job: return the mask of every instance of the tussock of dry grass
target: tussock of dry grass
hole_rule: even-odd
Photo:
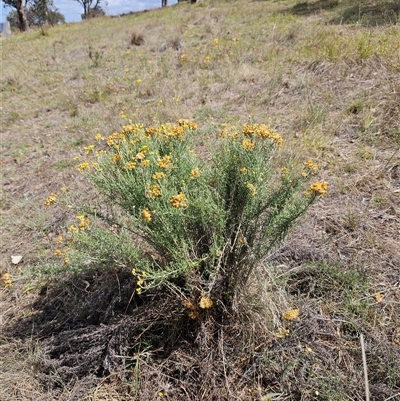
[[[10,273],[13,287],[0,289],[0,400],[97,400],[157,399],[184,400],[260,400],[268,393],[278,393],[281,400],[354,400],[364,398],[362,363],[358,333],[365,333],[371,397],[374,401],[400,398],[399,270],[400,112],[400,32],[390,15],[394,2],[384,2],[385,12],[377,14],[372,3],[363,1],[359,24],[355,24],[350,2],[311,1],[306,8],[293,1],[232,3],[205,0],[194,6],[187,4],[116,18],[95,19],[49,29],[46,37],[35,31],[3,39],[1,141],[2,193],[1,273]],[[146,124],[170,121],[180,118],[195,119],[200,126],[223,123],[266,122],[282,134],[286,143],[281,156],[299,164],[310,157],[319,164],[321,177],[329,183],[329,192],[308,214],[282,245],[273,251],[255,281],[236,301],[237,314],[197,329],[168,292],[148,294],[142,299],[132,299],[131,277],[113,265],[108,273],[100,270],[76,276],[65,274],[52,281],[41,274],[41,267],[53,261],[54,239],[73,216],[61,208],[46,209],[42,204],[47,195],[66,187],[84,200],[94,196],[73,166],[79,147],[92,143],[97,132],[107,137],[129,119]],[[299,318],[286,323],[281,313],[293,307],[301,309]],[[147,39],[139,46],[126,46],[133,40],[132,26]],[[11,265],[10,255],[24,255],[22,264]],[[280,326],[290,331],[282,338],[275,337]]]

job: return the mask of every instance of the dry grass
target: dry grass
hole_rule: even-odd
[[[131,36],[130,44],[131,42],[131,44],[136,46],[140,46],[145,44],[145,42],[143,34],[137,32],[133,32]]]
[[[390,15],[394,1],[375,20],[372,1],[359,8],[360,24],[336,24],[338,20],[354,22],[350,2],[314,1],[301,10],[295,1],[231,3],[205,0],[194,6],[187,4],[110,19],[95,19],[48,29],[48,37],[34,31],[3,39],[1,138],[2,199],[1,273],[9,272],[14,285],[0,289],[0,400],[149,400],[161,398],[181,400],[266,400],[267,393],[275,393],[278,400],[361,400],[365,396],[359,333],[364,333],[372,401],[400,398],[400,287],[400,201],[400,31],[391,18],[382,21],[381,15]],[[184,312],[168,293],[146,295],[143,308],[127,308],[131,296],[129,278],[116,267],[76,277],[66,274],[51,282],[40,270],[53,260],[54,239],[71,217],[64,209],[42,207],[45,196],[66,187],[82,199],[93,196],[73,166],[78,147],[92,143],[95,134],[109,135],[128,119],[145,123],[173,121],[179,118],[195,119],[201,126],[220,123],[267,122],[285,137],[282,157],[292,157],[296,164],[309,157],[319,163],[322,178],[329,182],[329,194],[312,209],[281,247],[272,253],[253,284],[237,302],[237,314],[228,322],[210,323],[209,327],[194,328],[185,321]],[[293,306],[300,307],[300,317],[292,322],[282,321],[281,313]],[[144,44],[130,47],[133,26],[147,38]],[[282,340],[274,337],[280,326],[291,330]],[[24,255],[23,263],[14,266],[10,255]],[[381,294],[379,303],[373,295]]]

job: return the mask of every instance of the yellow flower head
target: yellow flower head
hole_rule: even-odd
[[[70,225],[68,228],[68,232],[70,233],[78,231],[78,228],[75,226],[74,225]]]
[[[10,276],[7,272],[2,275],[2,279],[4,287],[8,288],[9,287],[12,285],[12,281]]]
[[[308,161],[303,162],[303,165],[309,169],[314,171],[318,169],[318,166],[310,160],[306,160]]]
[[[121,156],[120,155],[116,153],[116,154],[113,155],[112,158],[111,158],[113,162],[117,164],[120,163],[121,159]]]
[[[251,195],[254,196],[256,195],[257,191],[254,185],[250,183],[249,182],[246,186],[246,187],[250,192]]]
[[[92,150],[93,150],[94,146],[95,145],[90,145],[82,147],[82,149],[87,156]]]
[[[199,170],[200,169],[195,168],[197,169],[192,169],[190,175],[190,179],[192,179],[192,180],[196,178],[200,175]]]
[[[152,175],[152,179],[157,180],[157,181],[162,179],[166,177],[166,174],[162,172],[157,172]]]
[[[88,226],[90,222],[89,219],[82,219],[79,223],[78,228],[79,226],[79,229],[83,230]]]
[[[288,320],[292,320],[298,317],[300,312],[299,309],[289,309],[282,315],[283,319]]]
[[[150,222],[152,218],[151,219],[151,214],[147,208],[141,211],[141,215],[142,219],[146,222]]]
[[[126,166],[124,166],[126,170],[130,170],[130,171],[135,169],[136,167],[136,163],[132,161],[128,161],[125,165]]]
[[[187,300],[183,300],[182,303],[182,305],[186,308],[190,310],[196,310],[196,307],[191,301]]]
[[[158,159],[157,164],[159,168],[165,169],[169,169],[173,167],[172,160],[171,162],[171,157],[170,155],[166,155],[160,159]]]
[[[145,168],[149,165],[150,161],[151,160],[146,159],[142,161],[141,160],[140,166],[143,168]]]
[[[186,119],[179,119],[178,121],[177,119],[177,124],[181,126],[186,129],[195,130],[199,127],[198,126],[196,122],[192,122]]]
[[[242,148],[247,149],[245,150],[251,151],[253,150],[255,146],[255,142],[248,138],[243,139],[243,140],[241,144]]]
[[[275,337],[280,338],[282,338],[288,335],[289,334],[289,330],[282,327],[281,326],[275,334]]]
[[[203,309],[207,309],[212,307],[213,305],[213,301],[208,297],[206,293],[203,293],[199,302],[199,307]]]
[[[79,172],[83,172],[85,170],[89,169],[89,167],[90,167],[88,162],[83,162],[79,164],[78,164],[77,168]]]
[[[325,195],[327,192],[327,183],[325,182],[321,182],[317,181],[310,186],[310,192],[315,195]]]
[[[373,294],[373,296],[376,302],[378,303],[382,301],[382,297],[380,293],[378,292],[377,292]]]
[[[125,140],[125,135],[123,132],[119,133],[120,132],[115,132],[108,136],[106,140],[107,145],[111,147],[116,147],[117,145]]]
[[[170,199],[170,204],[175,208],[183,208],[187,207],[188,201],[184,194],[183,193],[179,193],[179,194],[171,196]]]
[[[55,203],[55,202],[57,198],[57,194],[53,193],[51,194],[45,199],[44,204],[45,206],[49,206]]]
[[[159,185],[155,184],[151,184],[147,189],[146,192],[146,196],[149,198],[153,199],[157,197],[161,196],[161,190]]]
[[[141,161],[145,159],[145,152],[141,151],[135,156],[135,158],[137,161]]]
[[[158,133],[158,128],[153,126],[150,126],[145,129],[145,136],[149,136],[154,135]]]

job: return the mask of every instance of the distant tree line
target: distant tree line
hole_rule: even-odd
[[[197,2],[197,0],[182,0],[178,0],[178,4],[180,2],[188,2],[190,1],[191,4],[193,4]],[[161,5],[162,7],[166,7],[167,5],[167,0],[161,0]]]
[[[94,17],[104,16],[105,14],[104,10],[102,9],[100,5],[103,0],[73,0],[75,1],[82,5],[83,9],[83,14],[81,14],[81,16],[82,20],[90,18],[96,18]],[[105,1],[106,6],[107,5],[107,1]]]

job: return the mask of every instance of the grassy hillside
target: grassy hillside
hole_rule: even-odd
[[[365,338],[371,400],[400,400],[400,59],[399,1],[228,1],[205,0],[195,5],[185,4],[113,18],[103,18],[18,34],[2,39],[1,106],[2,229],[0,274],[8,273],[12,284],[0,286],[0,400],[9,400],[257,400],[362,400],[365,396],[360,334]],[[193,120],[201,127],[266,123],[285,139],[278,164],[292,157],[294,165],[311,158],[319,167],[319,176],[328,183],[328,194],[315,204],[282,244],[260,266],[251,288],[245,289],[238,301],[239,318],[215,333],[203,326],[196,337],[190,328],[172,328],[170,323],[179,311],[168,293],[149,292],[135,312],[128,308],[132,291],[131,273],[118,266],[85,271],[75,276],[67,271],[54,276],[56,240],[74,217],[74,213],[58,204],[45,208],[44,201],[50,193],[61,194],[63,187],[82,203],[97,196],[77,170],[75,157],[100,134],[104,138],[131,121],[149,125],[175,121],[181,118]],[[286,322],[281,315],[290,308],[299,308],[299,317]],[[211,138],[199,136],[198,143],[202,147]],[[24,256],[17,264],[11,257]]]

